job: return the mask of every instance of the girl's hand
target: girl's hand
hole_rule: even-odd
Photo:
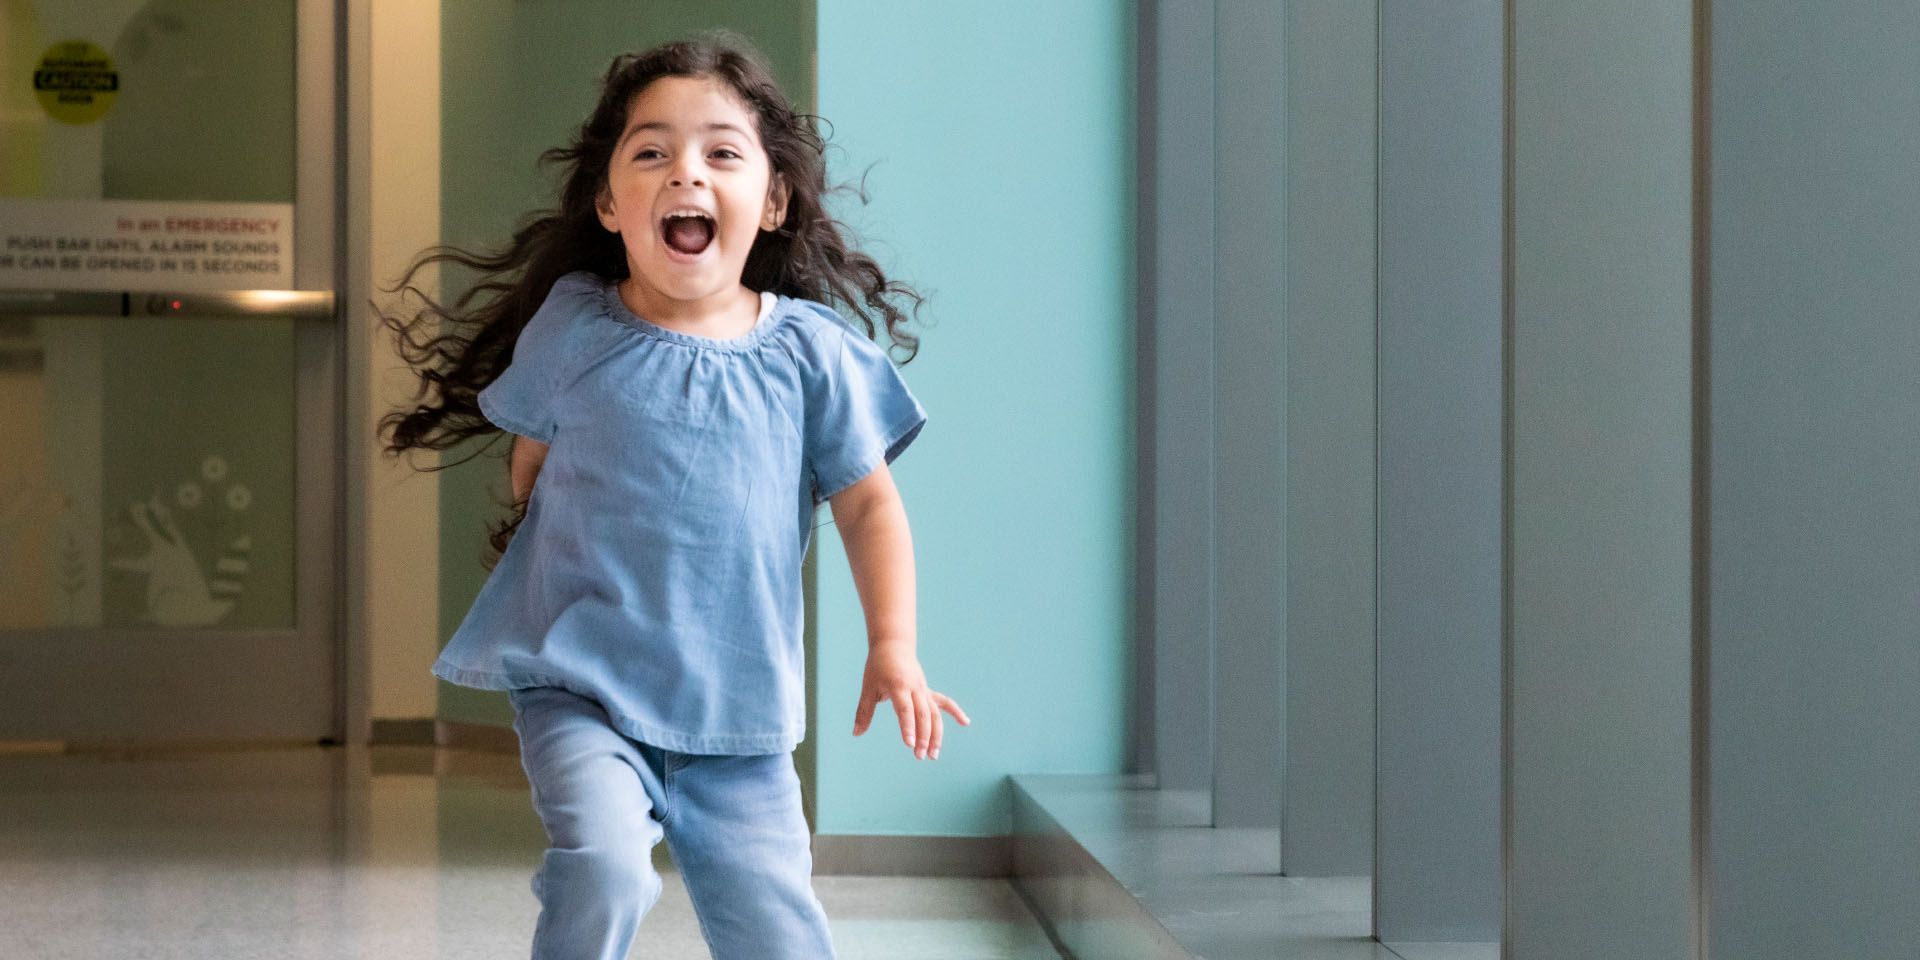
[[[864,674],[853,734],[859,736],[866,732],[879,701],[891,699],[897,712],[903,741],[920,759],[937,758],[942,738],[941,710],[952,714],[963,726],[971,722],[955,701],[929,688],[923,671],[913,652],[882,646],[870,650]]]

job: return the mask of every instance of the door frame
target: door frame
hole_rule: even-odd
[[[294,288],[335,290],[335,314],[329,323],[296,323],[295,346],[296,381],[296,625],[301,643],[323,644],[333,651],[333,716],[324,741],[353,742],[356,705],[364,716],[364,669],[358,670],[347,640],[346,563],[352,504],[341,424],[346,394],[346,317],[355,315],[348,305],[362,301],[346,295],[348,252],[343,211],[351,180],[343,162],[347,140],[342,107],[347,75],[341,32],[344,0],[296,0],[296,133],[294,243]]]

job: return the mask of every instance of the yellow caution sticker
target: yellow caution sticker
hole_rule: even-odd
[[[36,96],[45,112],[56,121],[74,125],[90,124],[97,121],[108,112],[118,92],[119,77],[106,51],[86,40],[68,40],[54,45],[45,52],[33,75],[33,84]]]

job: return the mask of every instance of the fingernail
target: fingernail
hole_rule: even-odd
[[[932,758],[937,760],[939,755],[939,751],[936,747],[931,754]]]

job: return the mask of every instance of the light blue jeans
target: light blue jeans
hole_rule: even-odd
[[[610,728],[606,712],[593,700],[555,687],[511,690],[524,767],[532,784],[533,802],[551,844],[532,883],[542,906],[533,939],[532,960],[625,960],[642,919],[659,898],[663,883],[651,863],[651,848],[664,836],[691,898],[704,937],[715,960],[830,960],[833,952],[824,912],[812,889],[810,844],[791,754],[713,755],[677,753],[630,739]]]

